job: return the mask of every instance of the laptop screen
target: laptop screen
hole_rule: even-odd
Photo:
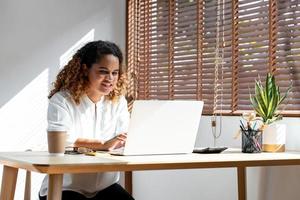
[[[203,101],[190,101],[168,100],[136,100],[133,105],[133,107],[126,144],[124,150],[124,155],[133,155],[156,154],[192,153],[197,135],[203,106]]]

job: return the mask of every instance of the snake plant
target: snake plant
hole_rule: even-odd
[[[278,120],[282,119],[282,117],[278,112],[278,108],[279,106],[284,100],[287,96],[291,89],[291,85],[283,96],[280,93],[279,87],[276,85],[275,78],[272,74],[268,73],[266,79],[265,87],[264,88],[260,79],[255,81],[255,94],[253,97],[250,92],[250,99],[254,110],[256,111],[257,115],[261,117],[264,124],[270,124]]]

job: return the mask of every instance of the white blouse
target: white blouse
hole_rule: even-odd
[[[53,95],[49,101],[48,112],[48,131],[66,131],[68,136],[67,141],[68,145],[73,144],[77,138],[92,138],[99,139],[104,142],[112,138],[118,134],[127,132],[129,123],[129,114],[125,97],[120,97],[119,101],[114,103],[110,101],[106,100],[102,97],[100,101],[95,104],[85,95],[81,98],[79,106],[75,103],[68,92],[60,91]],[[95,196],[97,192],[115,183],[119,180],[119,172],[106,172],[104,173],[94,173],[72,174],[64,174],[62,190],[70,190],[78,192],[89,198]],[[42,184],[40,191],[40,195],[43,196],[47,195],[48,180],[48,176],[46,176]]]

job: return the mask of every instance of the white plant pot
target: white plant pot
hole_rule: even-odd
[[[283,152],[285,151],[286,135],[286,124],[275,123],[268,125],[263,131],[263,151],[268,152]]]

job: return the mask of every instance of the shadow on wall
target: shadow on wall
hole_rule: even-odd
[[[45,69],[49,68],[49,82],[53,81],[58,71],[59,63],[58,58],[63,55],[66,51],[88,32],[93,29],[95,30],[95,39],[112,40],[119,44],[124,48],[125,38],[125,1],[114,0],[108,2],[104,0],[93,0],[85,2],[80,0],[68,1],[63,1],[57,0],[42,2],[38,0],[21,1],[9,0],[0,1],[0,22],[1,28],[0,41],[1,45],[0,52],[0,108],[4,105]]]

